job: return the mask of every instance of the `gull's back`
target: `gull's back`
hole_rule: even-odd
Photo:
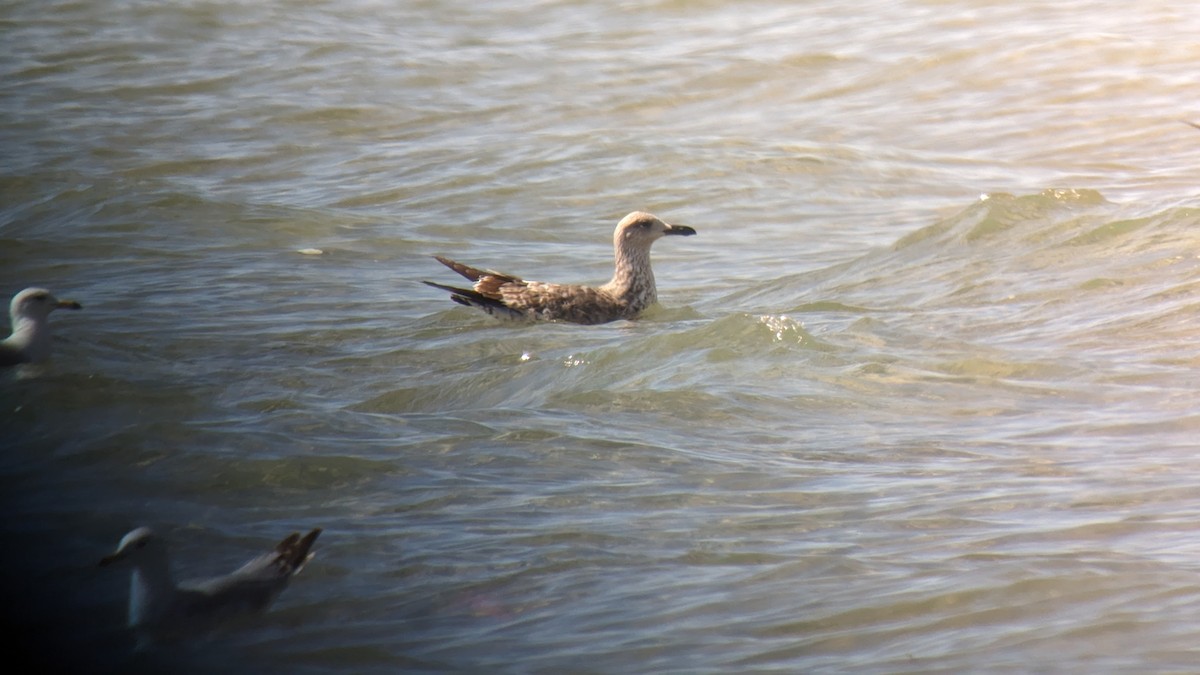
[[[179,611],[186,615],[210,615],[216,622],[239,614],[265,611],[287,586],[292,576],[299,572],[313,555],[310,550],[321,529],[315,529],[302,538],[295,532],[278,544],[275,550],[252,560],[230,574],[208,579],[183,582],[179,585]]]

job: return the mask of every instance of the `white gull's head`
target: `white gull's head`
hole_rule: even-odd
[[[140,527],[126,534],[120,542],[115,552],[107,556],[101,560],[101,566],[107,566],[118,562],[127,561],[137,566],[140,562],[154,558],[166,559],[166,543],[148,527]]]
[[[82,309],[80,303],[70,300],[59,300],[49,290],[42,288],[27,288],[14,296],[10,305],[10,313],[14,326],[19,320],[24,319],[39,321],[46,319],[51,312],[57,309]]]
[[[48,316],[56,309],[82,309],[81,305],[77,302],[69,300],[60,300],[44,288],[27,288],[13,297],[10,307],[12,326],[12,335],[0,342],[0,367],[11,366],[23,363],[39,362],[49,357],[51,346]]]
[[[614,243],[619,249],[631,246],[635,248],[648,249],[655,240],[667,235],[681,235],[685,236],[697,234],[695,230],[688,226],[668,224],[650,213],[635,211],[624,217],[618,224],[614,233]]]

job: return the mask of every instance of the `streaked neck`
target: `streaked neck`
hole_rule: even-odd
[[[648,305],[653,303],[656,299],[655,281],[650,263],[649,248],[622,246],[619,241],[615,249],[615,266],[613,278],[604,286],[612,293],[621,297],[635,298]]]

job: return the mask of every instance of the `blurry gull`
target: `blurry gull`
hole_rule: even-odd
[[[102,567],[124,561],[132,564],[128,625],[136,631],[142,645],[155,638],[174,638],[208,631],[238,617],[265,611],[313,555],[309,551],[322,529],[314,529],[302,538],[299,533],[293,533],[279,543],[273,551],[255,558],[230,574],[212,578],[174,582],[170,571],[166,543],[149,528],[141,527],[124,536],[115,552],[99,561]]]
[[[650,249],[654,241],[666,235],[693,235],[697,232],[691,227],[668,224],[647,212],[632,212],[619,222],[614,232],[615,270],[611,280],[600,287],[557,284],[524,280],[514,276],[468,266],[440,256],[434,256],[440,262],[474,283],[472,290],[425,281],[427,285],[451,292],[451,300],[463,305],[476,307],[495,317],[507,319],[562,321],[583,324],[599,324],[621,319],[633,319],[656,301],[656,286],[650,262]]]
[[[0,367],[12,366],[22,363],[44,361],[49,355],[51,345],[48,317],[55,309],[82,309],[81,305],[77,302],[69,300],[58,300],[48,290],[41,288],[27,288],[13,297],[10,307],[10,313],[12,324],[12,335],[0,342]]]

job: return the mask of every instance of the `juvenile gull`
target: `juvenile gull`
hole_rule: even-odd
[[[633,319],[657,300],[655,282],[650,262],[650,249],[654,241],[666,235],[693,235],[697,232],[691,227],[668,224],[647,212],[632,212],[619,222],[614,232],[615,268],[612,280],[599,287],[557,284],[524,280],[511,275],[471,267],[440,256],[434,256],[437,260],[474,283],[472,290],[425,281],[427,285],[451,292],[451,300],[463,305],[476,307],[495,317],[509,319],[563,321],[582,324],[599,324],[621,319]]]
[[[313,555],[309,551],[322,529],[314,529],[302,538],[299,533],[292,533],[275,547],[274,551],[255,558],[233,572],[224,576],[175,583],[170,572],[166,542],[144,526],[124,536],[115,552],[99,561],[102,567],[125,561],[133,565],[127,625],[135,630],[141,644],[156,639],[181,637],[214,629],[235,618],[265,611]]]
[[[28,288],[13,296],[10,307],[12,335],[0,342],[0,367],[12,366],[27,362],[39,362],[45,360],[49,355],[51,345],[48,318],[50,313],[57,309],[83,309],[79,303],[71,300],[58,300],[48,290],[41,288]]]

